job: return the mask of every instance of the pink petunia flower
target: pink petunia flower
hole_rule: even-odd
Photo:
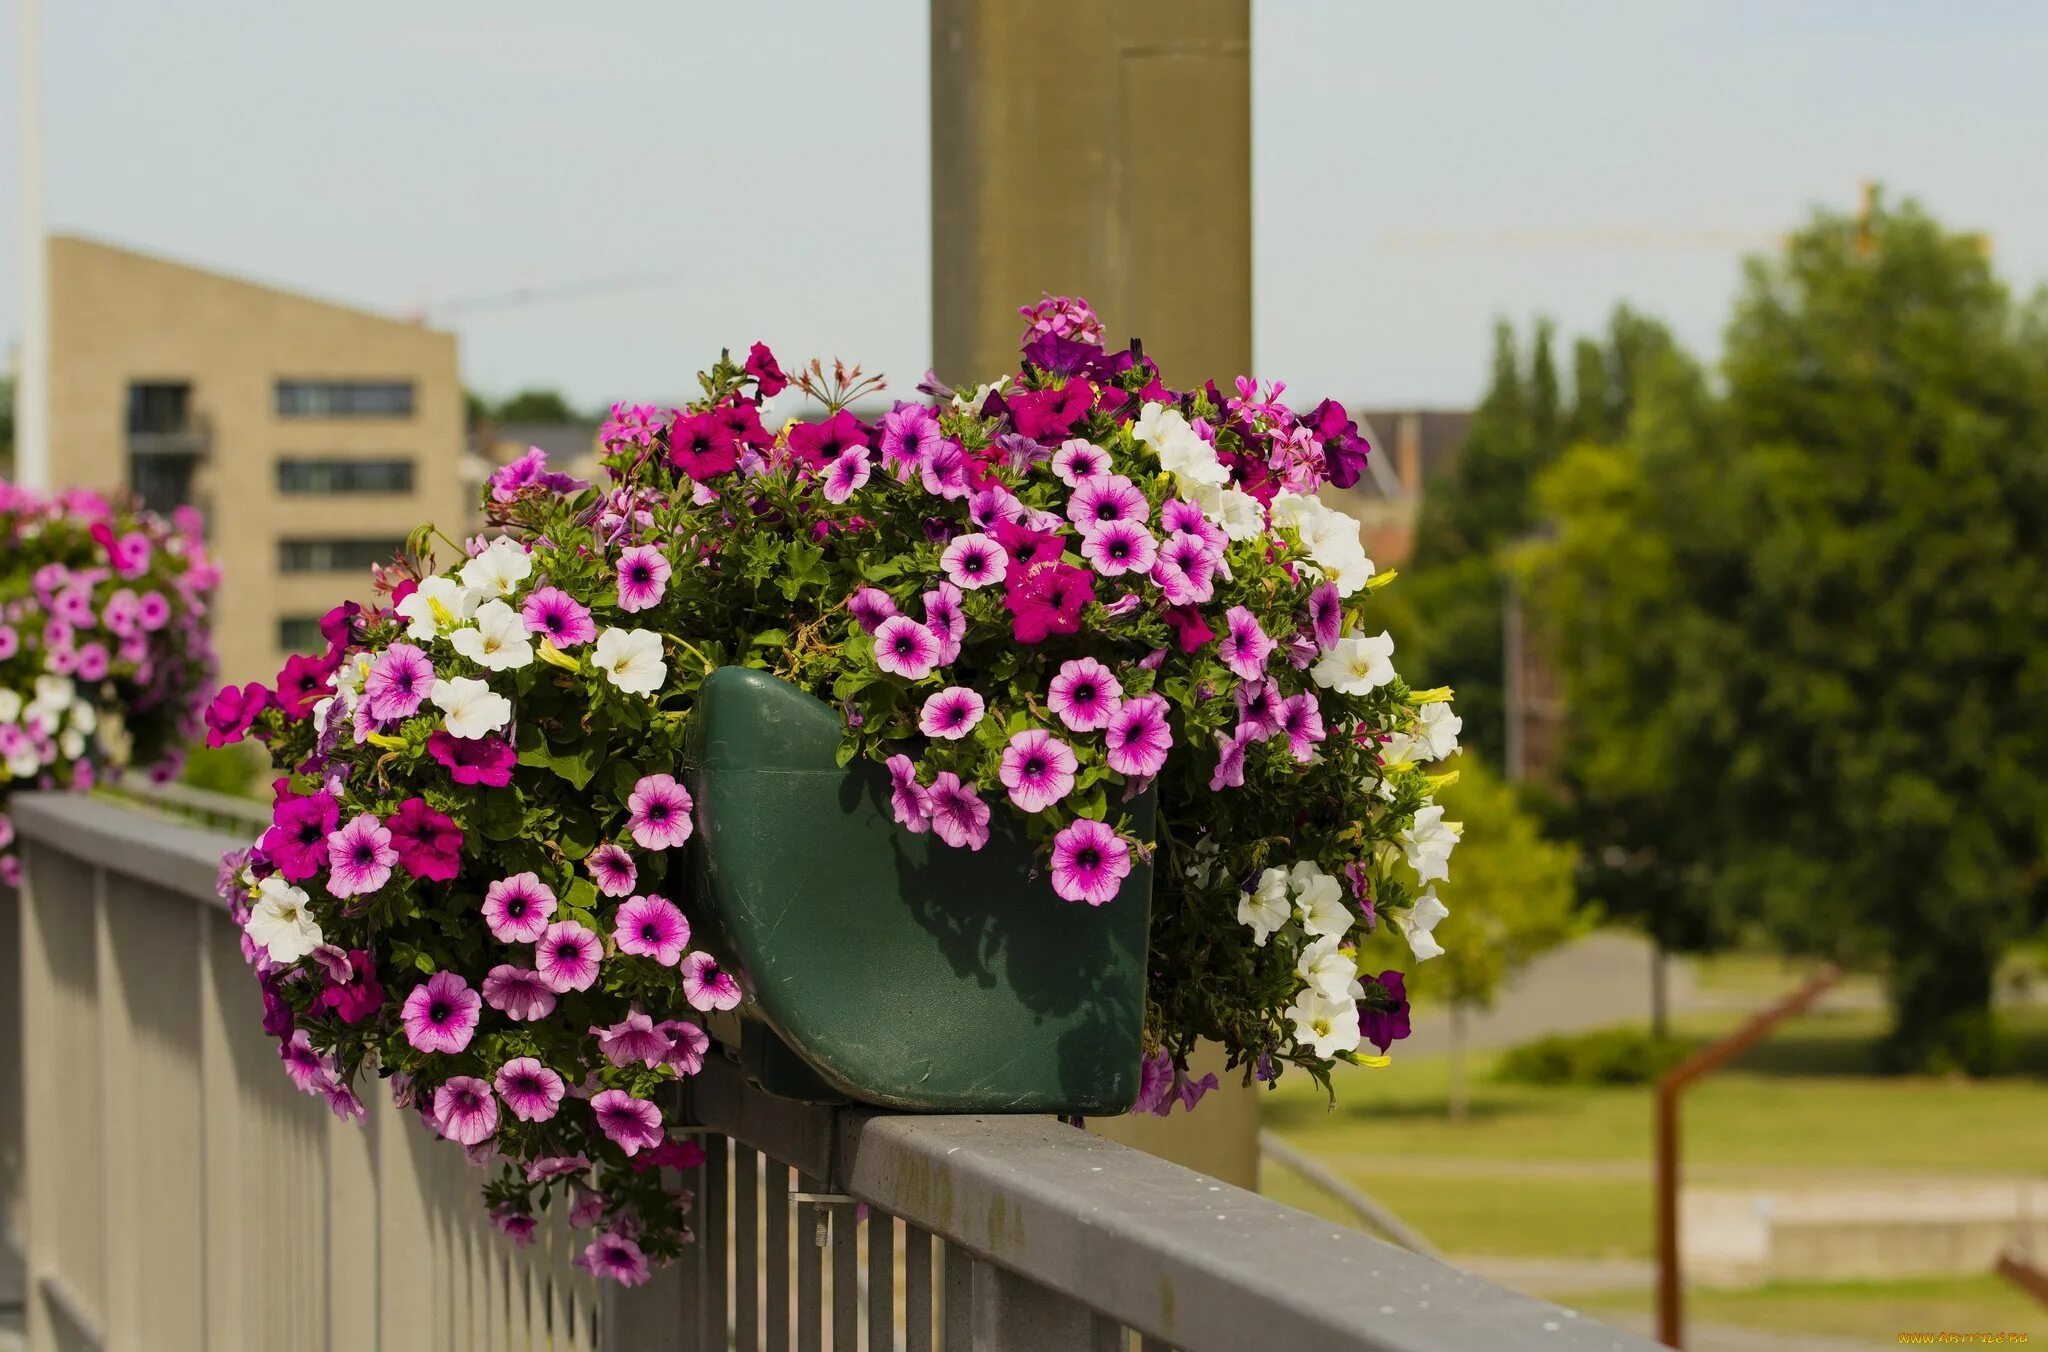
[[[689,840],[693,829],[692,814],[694,803],[688,790],[667,773],[645,775],[638,780],[628,800],[630,830],[635,842],[643,848],[658,851],[681,846]]]
[[[400,856],[392,844],[391,834],[373,814],[363,812],[328,837],[329,893],[338,898],[370,894],[379,890],[388,880]]]
[[[496,1130],[498,1115],[497,1101],[492,1095],[490,1086],[480,1078],[469,1076],[456,1076],[437,1087],[432,1104],[432,1126],[445,1138],[467,1146],[477,1145],[490,1137]]]
[[[517,1119],[532,1122],[546,1121],[554,1116],[566,1092],[565,1082],[559,1074],[534,1057],[524,1056],[508,1060],[499,1069],[493,1079],[493,1086]]]
[[[314,878],[328,858],[327,839],[339,826],[338,800],[331,794],[323,790],[310,795],[287,794],[279,797],[273,808],[273,824],[261,839],[260,848],[280,874],[290,881],[299,882]]]
[[[598,1039],[600,1050],[612,1065],[623,1067],[638,1061],[649,1070],[661,1064],[669,1052],[672,1040],[655,1026],[650,1016],[635,1008],[624,1018],[606,1028],[591,1027],[590,1033]]]
[[[553,1012],[557,1002],[557,996],[535,970],[499,963],[486,976],[482,985],[483,998],[494,1008],[516,1021],[530,1021],[542,1018]]]
[[[1239,605],[1230,607],[1226,615],[1226,632],[1219,645],[1219,653],[1227,667],[1245,681],[1254,681],[1262,678],[1276,643],[1264,633],[1256,618],[1247,607]]]
[[[883,621],[875,632],[875,657],[882,670],[912,681],[920,680],[930,675],[939,662],[940,646],[938,638],[925,626],[899,614]]]
[[[1169,606],[1202,605],[1213,598],[1217,561],[1209,550],[1192,536],[1174,534],[1162,546],[1150,574]]]
[[[894,819],[913,834],[920,834],[931,828],[931,814],[928,792],[918,782],[914,763],[906,756],[898,754],[888,758],[885,764],[891,778],[891,806]]]
[[[561,921],[548,926],[536,947],[536,969],[542,981],[558,995],[587,989],[596,981],[603,949],[598,936],[574,921]]]
[[[956,741],[966,736],[979,723],[985,712],[985,703],[978,693],[963,686],[951,686],[928,697],[922,706],[919,723],[920,729],[927,736]]]
[[[1228,734],[1218,733],[1219,758],[1217,766],[1209,782],[1209,789],[1213,793],[1228,787],[1242,787],[1244,782],[1245,762],[1248,747],[1255,738],[1248,733],[1245,725],[1241,724],[1238,729]]]
[[[588,608],[560,589],[550,586],[532,591],[523,602],[521,612],[530,632],[545,638],[559,649],[568,649],[593,640],[598,632]]]
[[[1099,526],[1085,533],[1080,552],[1096,571],[1103,576],[1116,576],[1128,573],[1149,574],[1157,561],[1158,551],[1156,540],[1146,527],[1134,521],[1118,521]]]
[[[1310,628],[1319,651],[1327,651],[1335,646],[1341,634],[1342,615],[1341,602],[1336,584],[1323,581],[1311,591],[1308,603]]]
[[[331,1060],[313,1048],[307,1030],[299,1029],[293,1032],[290,1038],[280,1043],[279,1054],[289,1077],[301,1093],[321,1094],[334,1079],[334,1068]]]
[[[1163,767],[1172,744],[1165,699],[1157,694],[1146,694],[1124,702],[1113,714],[1104,731],[1108,763],[1117,773],[1140,778],[1156,775]]]
[[[480,1017],[481,998],[459,974],[442,970],[408,993],[401,1010],[401,1017],[409,1045],[422,1052],[456,1054],[468,1046]]]
[[[924,592],[921,597],[925,613],[924,626],[933,633],[939,644],[937,666],[949,665],[958,658],[969,623],[962,607],[963,596],[960,590],[949,582],[941,582],[937,588]]]
[[[1291,752],[1297,761],[1306,764],[1313,758],[1315,745],[1325,739],[1326,732],[1317,699],[1313,692],[1305,691],[1283,701],[1278,710],[1278,729],[1288,740]]]
[[[515,1248],[524,1248],[531,1244],[535,1235],[537,1223],[535,1217],[529,1213],[517,1210],[510,1203],[501,1203],[490,1211],[492,1224],[511,1241]]]
[[[926,792],[932,830],[949,846],[977,851],[985,846],[989,838],[990,809],[979,795],[975,785],[962,783],[956,773],[948,771],[937,774],[931,787]]]
[[[959,587],[970,590],[978,589],[1002,579],[1008,563],[1008,555],[997,541],[985,534],[973,533],[955,537],[941,556],[941,565],[949,579]]]
[[[847,601],[848,610],[862,631],[871,635],[877,632],[882,624],[899,613],[892,598],[886,593],[874,587],[861,587]]]
[[[452,818],[431,808],[422,798],[412,797],[405,800],[385,823],[400,866],[414,877],[435,881],[452,881],[459,872],[463,834]]]
[[[1069,498],[1066,516],[1085,534],[1114,523],[1127,522],[1143,525],[1149,517],[1149,508],[1143,493],[1131,480],[1121,475],[1101,474],[1081,481]]]
[[[720,967],[709,953],[700,950],[689,954],[681,962],[681,977],[684,994],[691,1007],[700,1011],[727,1010],[739,1005],[743,997],[737,981]]]
[[[659,1145],[664,1137],[661,1115],[655,1104],[633,1097],[622,1090],[608,1089],[590,1098],[590,1106],[600,1130],[630,1157],[642,1149]]]
[[[411,717],[433,692],[437,676],[426,652],[411,644],[401,642],[393,644],[374,659],[362,686],[362,698],[372,717],[388,722]]]
[[[637,546],[623,551],[618,560],[618,606],[622,611],[637,612],[652,608],[661,600],[672,571],[669,562],[659,549],[652,546]]]
[[[437,729],[428,738],[427,749],[432,758],[449,770],[455,784],[503,787],[509,784],[516,761],[516,752],[509,741],[490,735],[474,738],[457,738],[444,729]]]
[[[614,939],[619,952],[652,958],[666,966],[673,966],[678,962],[690,939],[690,927],[681,910],[672,902],[658,895],[633,896],[620,907],[615,918]]]
[[[670,1049],[664,1059],[665,1063],[682,1075],[695,1075],[702,1069],[703,1059],[710,1046],[709,1036],[703,1028],[694,1023],[678,1020],[668,1020],[660,1024],[660,1031],[671,1039]]]
[[[628,1288],[638,1286],[649,1280],[650,1272],[648,1260],[639,1245],[632,1239],[614,1232],[606,1232],[593,1239],[573,1262],[596,1276],[608,1279]]]
[[[1054,891],[1064,900],[1098,907],[1114,899],[1131,868],[1130,847],[1104,823],[1081,817],[1055,836],[1052,861]]]
[[[528,871],[489,883],[482,906],[483,917],[493,936],[501,943],[532,943],[541,938],[556,911],[557,899],[553,891],[535,873]]]
[[[1084,439],[1074,438],[1066,441],[1055,451],[1051,463],[1055,475],[1070,488],[1077,488],[1085,481],[1109,473],[1110,458],[1107,452]]]
[[[601,893],[608,896],[626,896],[631,894],[637,881],[637,869],[631,855],[621,846],[614,842],[605,842],[594,849],[586,859],[586,865]]]
[[[1123,694],[1123,687],[1111,670],[1091,656],[1065,661],[1049,685],[1047,706],[1071,730],[1077,732],[1095,731],[1106,727]]]
[[[1044,729],[1028,729],[1013,735],[1002,754],[999,774],[1012,802],[1023,811],[1036,814],[1062,799],[1073,789],[1078,762],[1071,748]]]
[[[868,449],[857,445],[843,451],[827,465],[823,480],[823,493],[827,500],[835,504],[842,504],[867,483],[871,474]]]
[[[1279,706],[1281,699],[1277,685],[1271,681],[1253,680],[1240,684],[1233,695],[1239,718],[1238,734],[1249,739],[1261,740],[1279,731]]]
[[[581,1154],[568,1156],[546,1156],[529,1162],[524,1172],[528,1183],[542,1182],[555,1178],[587,1173],[591,1166],[591,1161]]]
[[[999,483],[991,483],[973,493],[969,499],[969,519],[984,529],[990,528],[999,522],[1016,522],[1021,520],[1026,509],[1021,500]]]
[[[880,447],[884,466],[900,481],[908,482],[912,474],[920,470],[928,456],[937,449],[944,439],[936,417],[929,408],[919,404],[901,403],[882,419],[880,429]]]

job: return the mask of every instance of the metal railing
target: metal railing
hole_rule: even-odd
[[[1647,1351],[1652,1345],[1372,1238],[1045,1118],[902,1115],[800,1104],[763,1095],[716,1055],[686,1086],[679,1106],[708,1149],[694,1176],[696,1245],[641,1289],[600,1291],[568,1264],[574,1240],[559,1224],[522,1252],[491,1231],[476,1193],[483,1176],[381,1094],[366,1093],[368,1126],[343,1125],[290,1086],[261,1027],[258,995],[212,887],[219,853],[238,841],[104,799],[28,796],[15,800],[28,863],[20,926],[30,1349],[588,1349],[592,1352],[721,1352],[729,1348],[895,1352],[1039,1349],[1362,1349],[1370,1352]]]

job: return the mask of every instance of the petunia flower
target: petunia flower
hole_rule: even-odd
[[[414,645],[402,642],[393,644],[374,659],[362,686],[362,697],[373,717],[388,722],[412,716],[432,692],[436,684],[435,670],[426,653]]]
[[[731,428],[713,413],[708,411],[700,413],[679,413],[670,428],[670,459],[691,480],[704,481],[732,471],[738,466],[740,448]]]
[[[693,828],[692,815],[694,803],[687,789],[667,773],[645,775],[638,780],[628,799],[630,831],[636,843],[645,849],[658,851],[679,847],[690,839]]]
[[[1253,613],[1246,606],[1231,606],[1226,615],[1226,632],[1219,644],[1219,653],[1228,668],[1246,682],[1262,679],[1276,643],[1264,633]]]
[[[1008,557],[1002,546],[990,536],[978,532],[957,536],[947,547],[941,557],[941,565],[950,580],[963,589],[974,590],[1000,580],[1008,564]]]
[[[1311,989],[1303,989],[1283,1015],[1292,1025],[1297,1045],[1308,1048],[1315,1056],[1326,1059],[1355,1050],[1362,1039],[1357,1008],[1349,998],[1336,1002]]]
[[[1287,872],[1281,868],[1269,867],[1262,872],[1254,889],[1241,893],[1236,913],[1238,921],[1252,930],[1254,945],[1262,948],[1271,936],[1293,918],[1293,909],[1289,893]]]
[[[313,1048],[307,1030],[297,1029],[290,1038],[280,1043],[279,1054],[289,1078],[300,1093],[313,1094],[321,1093],[333,1081],[334,1070],[331,1060]]]
[[[667,674],[660,635],[648,630],[608,628],[598,635],[592,661],[602,671],[613,686],[626,693],[651,695],[665,685]]]
[[[629,1288],[644,1284],[650,1277],[649,1263],[641,1247],[632,1238],[613,1232],[606,1232],[593,1239],[573,1262],[596,1276],[608,1279]]]
[[[1316,697],[1312,692],[1305,691],[1282,701],[1277,712],[1278,731],[1286,736],[1292,754],[1298,762],[1306,764],[1314,757],[1314,746],[1326,737],[1325,726]]]
[[[863,587],[856,590],[846,603],[849,612],[864,633],[874,634],[881,624],[899,613],[893,600],[887,593],[872,587]]]
[[[493,540],[478,554],[463,564],[458,573],[462,583],[483,597],[509,598],[516,595],[519,586],[532,572],[532,560],[525,546],[510,537],[501,536]]]
[[[1095,600],[1093,573],[1059,563],[1037,565],[1013,585],[1006,585],[1006,605],[1013,614],[1013,635],[1020,643],[1031,644],[1042,642],[1052,634],[1073,634],[1080,630],[1082,612]]]
[[[481,998],[459,974],[441,970],[407,993],[401,1011],[401,1018],[408,1042],[415,1050],[431,1053],[457,1054],[468,1046],[480,1017]]]
[[[1397,839],[1422,884],[1448,879],[1448,859],[1462,835],[1463,823],[1443,821],[1443,805],[1430,802],[1417,811],[1413,825]]]
[[[1226,788],[1243,786],[1247,751],[1254,738],[1248,736],[1244,727],[1242,725],[1231,733],[1217,733],[1219,753],[1217,766],[1209,782],[1209,790],[1213,793]]]
[[[500,600],[492,599],[477,607],[474,625],[456,629],[448,637],[448,642],[457,652],[484,667],[493,671],[516,670],[532,664],[534,652],[527,625],[520,612]]]
[[[1131,868],[1130,847],[1105,823],[1082,817],[1069,825],[1055,837],[1052,858],[1053,887],[1058,896],[1070,902],[1099,906],[1114,899]]]
[[[554,1010],[557,1002],[556,994],[534,970],[500,963],[491,969],[484,979],[482,993],[486,1002],[515,1021],[529,1021],[544,1018]]]
[[[526,871],[493,881],[488,885],[482,907],[482,915],[493,937],[502,943],[534,943],[542,937],[557,909],[557,896],[534,872]]]
[[[683,1076],[694,1075],[701,1071],[705,1053],[709,1050],[710,1040],[704,1029],[695,1023],[678,1020],[668,1020],[659,1025],[660,1031],[671,1039],[670,1049],[663,1062]]]
[[[920,710],[919,728],[926,736],[956,741],[966,736],[979,723],[985,712],[985,703],[978,693],[963,686],[951,686],[928,697]]]
[[[868,482],[871,473],[868,448],[856,446],[844,450],[827,465],[823,480],[823,493],[827,500],[836,504],[843,504]]]
[[[304,881],[315,877],[327,860],[327,837],[339,827],[339,805],[333,794],[321,790],[309,795],[288,794],[279,798],[273,809],[273,824],[260,840],[260,848],[280,874],[292,881]]]
[[[889,757],[885,763],[891,779],[891,807],[894,820],[913,834],[921,834],[931,827],[931,812],[928,793],[918,782],[915,767],[909,757],[898,754]]]
[[[651,546],[637,546],[623,551],[618,560],[617,594],[619,608],[630,613],[652,608],[661,600],[672,571],[670,563],[658,548]]]
[[[609,1089],[594,1095],[589,1102],[599,1129],[629,1157],[642,1149],[659,1145],[663,1138],[661,1114],[655,1104],[632,1096],[621,1090]]]
[[[499,737],[458,738],[443,730],[435,730],[428,739],[427,750],[432,758],[449,770],[452,781],[457,784],[502,787],[510,783],[517,753],[510,743]]]
[[[1122,522],[1144,525],[1149,517],[1149,507],[1142,491],[1126,476],[1106,473],[1083,479],[1075,488],[1068,501],[1066,515],[1085,535],[1104,526]]]
[[[1309,624],[1318,649],[1327,653],[1339,640],[1343,616],[1341,599],[1334,584],[1324,581],[1311,590],[1308,602]]]
[[[1134,521],[1119,521],[1101,525],[1085,532],[1080,552],[1096,572],[1104,576],[1118,576],[1126,573],[1149,574],[1156,564],[1158,553],[1157,541],[1146,527]]]
[[[1260,741],[1280,731],[1278,707],[1281,699],[1278,687],[1274,682],[1263,680],[1248,680],[1238,686],[1233,695],[1239,718],[1238,733],[1246,738]]]
[[[899,481],[908,482],[913,473],[920,472],[926,460],[945,440],[936,419],[929,408],[919,404],[899,403],[880,422],[880,447],[883,464]]]
[[[1137,778],[1150,778],[1163,768],[1172,744],[1165,698],[1156,694],[1147,694],[1123,702],[1110,717],[1104,731],[1108,765],[1120,774]]]
[[[467,1146],[477,1145],[491,1137],[496,1130],[498,1117],[497,1101],[485,1081],[474,1076],[455,1076],[436,1088],[432,1108],[432,1126],[445,1138]]]
[[[686,999],[693,1009],[704,1011],[732,1009],[741,1003],[743,997],[737,981],[720,967],[709,953],[700,950],[688,954],[681,962],[681,982]]]
[[[637,1062],[649,1069],[659,1066],[668,1054],[672,1040],[656,1027],[650,1016],[634,1008],[622,1019],[607,1028],[590,1028],[591,1035],[597,1038],[601,1052],[612,1065],[623,1067]]]
[[[401,867],[414,877],[441,882],[453,881],[459,871],[463,834],[452,818],[430,807],[422,798],[416,796],[405,800],[385,823]]]
[[[561,921],[548,925],[536,945],[536,971],[548,988],[558,994],[587,990],[597,979],[603,947],[597,935],[575,921]]]
[[[939,662],[940,642],[929,628],[900,614],[883,621],[874,633],[876,662],[883,671],[915,682],[930,675]]]
[[[560,589],[550,586],[540,588],[529,594],[522,605],[521,614],[530,633],[541,635],[559,649],[565,650],[590,641],[596,637],[596,629],[588,608]]]
[[[510,700],[492,691],[485,681],[473,678],[457,677],[436,682],[430,697],[435,705],[443,711],[445,730],[455,738],[474,739],[501,730],[510,722],[513,710]]]
[[[626,896],[632,893],[637,880],[637,868],[630,854],[621,846],[614,842],[604,842],[595,848],[586,859],[586,865],[601,893],[608,896]]]
[[[1051,462],[1055,475],[1070,488],[1078,488],[1083,482],[1109,472],[1110,457],[1107,452],[1082,438],[1067,439],[1054,453]]]
[[[399,856],[392,844],[391,834],[372,813],[362,813],[331,834],[327,841],[329,872],[327,889],[336,898],[373,894],[387,882]]]
[[[632,897],[620,906],[614,920],[614,941],[619,952],[652,958],[666,966],[675,966],[690,940],[690,926],[678,907],[664,897],[652,894]]]
[[[1071,748],[1044,729],[1028,729],[1013,735],[1001,756],[999,776],[1014,804],[1025,813],[1038,813],[1064,798],[1073,789],[1078,761]]]
[[[985,846],[989,838],[990,809],[981,798],[975,785],[962,782],[956,773],[947,770],[936,775],[933,784],[925,792],[933,831],[949,846],[977,851]]]
[[[1341,638],[1311,667],[1310,674],[1318,685],[1346,695],[1360,696],[1392,681],[1396,674],[1391,661],[1394,643],[1389,633],[1383,631],[1378,637],[1354,635]]]
[[[406,632],[410,638],[423,642],[432,640],[467,621],[484,598],[483,593],[450,577],[433,576],[421,580],[413,591],[395,603],[396,614],[409,621]]]

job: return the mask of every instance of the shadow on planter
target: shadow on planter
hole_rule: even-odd
[[[691,847],[692,919],[698,938],[734,971],[751,997],[741,1051],[748,1074],[769,1092],[821,1102],[835,1097],[913,1111],[1061,1113],[1097,1116],[1124,1112],[1137,1097],[1152,869],[1137,862],[1116,901],[1097,909],[1058,899],[1008,804],[992,800],[991,840],[982,851],[952,850],[929,833],[913,836],[892,820],[887,770],[867,762],[839,768],[840,716],[821,701],[764,672],[725,667],[703,684],[688,759],[698,830]],[[1135,833],[1153,839],[1156,794],[1129,803]]]

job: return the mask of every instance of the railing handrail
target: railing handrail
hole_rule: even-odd
[[[152,882],[203,905],[225,909],[215,887],[222,854],[247,842],[124,804],[111,798],[53,793],[16,794],[8,806],[22,839],[45,841],[77,859],[103,861],[125,874],[149,878]],[[118,845],[118,858],[107,852]]]

